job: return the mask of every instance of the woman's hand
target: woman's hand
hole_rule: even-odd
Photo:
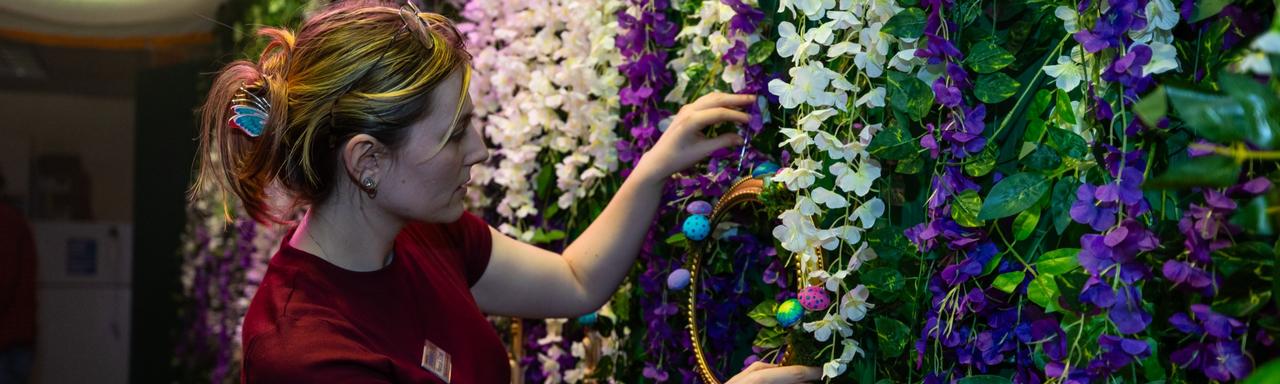
[[[716,150],[742,144],[743,137],[736,133],[729,133],[710,138],[704,137],[702,130],[706,127],[725,122],[748,123],[751,117],[740,109],[756,101],[755,95],[717,93],[705,95],[682,107],[672,120],[670,125],[651,149],[644,154],[637,170],[643,170],[662,180],[703,160]]]
[[[755,362],[743,371],[729,380],[724,384],[782,384],[799,383],[817,380],[821,377],[822,372],[819,368],[803,366],[780,366],[759,362]]]

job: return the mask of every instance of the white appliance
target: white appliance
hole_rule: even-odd
[[[128,379],[130,332],[132,254],[132,225],[125,223],[38,221],[32,223],[39,261],[37,275],[37,352],[33,377],[40,383],[126,383]]]

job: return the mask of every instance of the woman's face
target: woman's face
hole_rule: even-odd
[[[454,71],[433,90],[429,98],[431,103],[428,115],[410,125],[410,130],[404,144],[394,151],[387,172],[379,178],[375,203],[395,215],[405,219],[444,223],[456,221],[462,215],[465,186],[470,180],[471,166],[488,159],[488,151],[479,131],[470,125],[473,108],[469,97],[465,100],[456,126],[451,126],[463,84],[464,68]]]

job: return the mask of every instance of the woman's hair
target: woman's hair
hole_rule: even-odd
[[[376,2],[342,2],[325,9],[307,19],[296,33],[282,28],[261,28],[257,34],[270,40],[256,62],[239,59],[220,69],[201,111],[198,176],[189,196],[193,199],[209,182],[234,192],[250,215],[259,222],[283,222],[273,211],[266,195],[267,187],[277,182],[297,205],[322,202],[333,192],[340,163],[339,149],[350,137],[366,133],[394,150],[405,141],[409,125],[438,107],[454,113],[455,123],[461,109],[462,98],[458,105],[430,106],[430,92],[455,69],[467,71],[460,97],[466,94],[470,58],[462,38],[450,20],[438,14],[418,12],[416,6],[399,7]],[[257,106],[267,105],[267,118],[256,138],[231,123],[233,103],[245,104],[247,99],[258,100]]]

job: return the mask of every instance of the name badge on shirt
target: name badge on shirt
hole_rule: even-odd
[[[428,340],[424,340],[424,344],[423,353],[420,366],[436,375],[440,379],[446,383],[451,382],[451,374],[452,368],[450,355],[442,349],[438,347]]]

